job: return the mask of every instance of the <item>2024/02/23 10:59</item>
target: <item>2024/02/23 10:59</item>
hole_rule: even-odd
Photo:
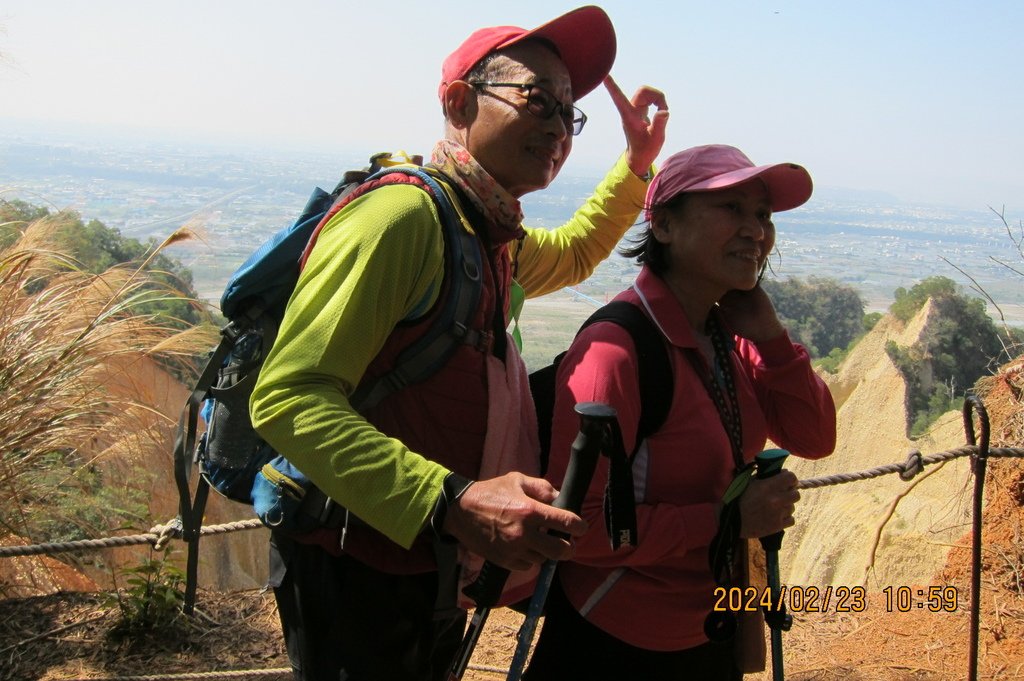
[[[867,590],[862,586],[792,586],[782,585],[778,594],[773,595],[767,587],[717,587],[714,591],[715,602],[712,610],[719,612],[751,612],[759,609],[778,610],[781,603],[791,612],[837,612],[862,613],[868,609]],[[958,587],[935,585],[924,588],[901,586],[888,586],[883,589],[886,611],[909,612],[916,609],[932,612],[955,612],[959,606],[959,592]]]

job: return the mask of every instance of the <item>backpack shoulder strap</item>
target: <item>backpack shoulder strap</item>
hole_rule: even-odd
[[[637,360],[638,385],[641,403],[641,410],[634,447],[629,456],[622,450],[621,433],[617,423],[614,427],[615,437],[618,443],[610,452],[609,477],[603,503],[606,527],[614,549],[622,545],[636,546],[638,539],[635,509],[635,494],[632,470],[632,463],[643,442],[660,428],[665,421],[671,406],[674,382],[670,360],[662,332],[641,308],[625,301],[613,301],[593,313],[580,329],[600,321],[610,321],[624,328],[630,335],[634,344]]]
[[[641,400],[641,415],[637,429],[636,446],[659,429],[666,419],[670,408],[674,382],[671,365],[663,335],[653,321],[637,306],[625,301],[612,301],[595,312],[585,321],[580,330],[596,322],[609,321],[617,324],[628,331],[634,343],[638,364],[638,377]]]
[[[353,393],[351,402],[358,410],[372,407],[389,395],[412,383],[425,379],[441,368],[461,344],[479,345],[481,333],[471,326],[482,290],[482,266],[481,255],[474,236],[462,226],[462,221],[450,195],[436,178],[423,168],[412,166],[397,166],[384,169],[364,182],[366,189],[352,194],[348,200],[380,186],[397,183],[413,184],[422,188],[432,197],[440,215],[445,249],[445,276],[448,282],[448,293],[436,318],[424,335],[400,352],[394,368],[374,381],[362,386]],[[344,204],[331,209],[330,216]]]
[[[398,166],[387,168],[370,177],[357,190],[343,197],[349,201],[377,187],[400,182],[419,186],[430,194],[438,207],[445,248],[445,278],[449,281],[447,295],[437,316],[423,335],[400,352],[392,370],[375,379],[359,386],[350,397],[350,402],[358,411],[373,407],[386,397],[408,385],[431,376],[443,366],[461,344],[480,345],[481,333],[471,327],[482,290],[481,255],[474,236],[462,226],[457,207],[439,181],[422,168],[414,166]],[[306,491],[304,506],[326,508],[334,503],[315,486]],[[317,228],[317,233],[331,216],[348,202],[343,200],[335,205]],[[303,265],[312,245],[315,234],[302,259]]]

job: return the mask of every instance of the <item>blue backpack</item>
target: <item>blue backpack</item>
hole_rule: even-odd
[[[424,380],[443,366],[461,343],[474,343],[471,323],[481,292],[481,261],[475,238],[462,228],[458,213],[440,184],[427,170],[409,165],[398,165],[386,154],[377,154],[367,169],[347,172],[331,193],[316,187],[298,218],[259,247],[232,276],[219,305],[228,322],[221,330],[221,339],[192,389],[179,421],[174,456],[182,537],[188,544],[185,609],[190,614],[194,603],[200,530],[210,487],[232,500],[253,506],[257,516],[266,526],[292,533],[339,525],[345,511],[316,488],[305,475],[263,441],[254,430],[249,415],[249,398],[263,363],[274,341],[286,305],[299,276],[301,259],[317,229],[350,201],[378,186],[402,182],[419,186],[432,196],[440,216],[445,246],[445,276],[449,284],[448,293],[433,323],[421,338],[400,352],[394,370],[359,388],[350,399],[356,409],[368,408],[406,385]],[[193,497],[190,480],[192,465],[198,465],[200,474]],[[205,431],[199,437],[199,415],[206,421]]]

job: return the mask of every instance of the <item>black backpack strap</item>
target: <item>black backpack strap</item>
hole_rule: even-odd
[[[612,301],[596,311],[585,321],[580,330],[596,322],[612,321],[628,331],[634,343],[638,364],[638,377],[641,402],[641,412],[633,454],[643,441],[659,429],[666,419],[670,408],[674,383],[671,364],[662,332],[640,307],[625,301]]]
[[[638,307],[624,301],[613,301],[595,311],[581,326],[576,334],[595,322],[608,321],[618,324],[628,331],[634,343],[638,360],[638,378],[641,401],[641,415],[633,454],[645,438],[657,431],[667,418],[671,399],[665,399],[666,395],[671,396],[674,383],[666,348],[660,330]],[[562,351],[547,365],[530,373],[529,382],[537,415],[538,431],[541,447],[541,473],[546,472],[549,455],[556,386],[557,372],[566,353]]]
[[[646,438],[658,430],[667,418],[674,384],[672,370],[663,335],[652,320],[638,307],[625,301],[613,301],[596,311],[582,326],[581,330],[594,323],[608,321],[615,323],[628,331],[634,343],[637,360],[638,385],[641,401],[641,413],[638,424],[635,445],[629,457],[622,448],[622,440],[618,422],[613,422],[608,481],[604,496],[604,512],[606,526],[613,550],[625,545],[636,546],[638,541],[635,508],[635,495],[632,471],[632,460]]]
[[[202,405],[217,378],[218,372],[225,358],[233,346],[235,340],[229,326],[222,330],[222,337],[191,391],[179,420],[173,454],[174,474],[179,496],[179,521],[183,541],[187,543],[186,580],[183,607],[185,614],[192,615],[197,587],[198,547],[209,488],[208,482],[204,476],[199,476],[194,498],[192,497],[190,480],[198,431],[198,420]]]

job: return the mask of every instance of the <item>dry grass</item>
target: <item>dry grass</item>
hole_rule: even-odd
[[[189,237],[188,231],[177,231],[140,266],[115,266],[99,274],[89,273],[57,246],[55,235],[66,218],[59,214],[24,224],[19,240],[0,252],[0,394],[4,394],[4,407],[0,412],[0,499],[0,540],[16,535],[47,542],[55,538],[39,536],[43,528],[63,527],[67,533],[91,514],[75,514],[75,508],[91,507],[92,517],[100,522],[125,509],[103,508],[87,495],[96,489],[101,462],[115,453],[139,449],[155,436],[153,423],[161,419],[143,390],[110,390],[110,384],[131,385],[141,363],[155,360],[181,373],[189,372],[188,358],[198,356],[211,342],[210,329],[199,328],[181,332],[170,319],[140,312],[142,304],[184,295],[155,285],[146,265],[166,245]],[[96,536],[124,523],[124,519],[106,527],[96,527]]]

